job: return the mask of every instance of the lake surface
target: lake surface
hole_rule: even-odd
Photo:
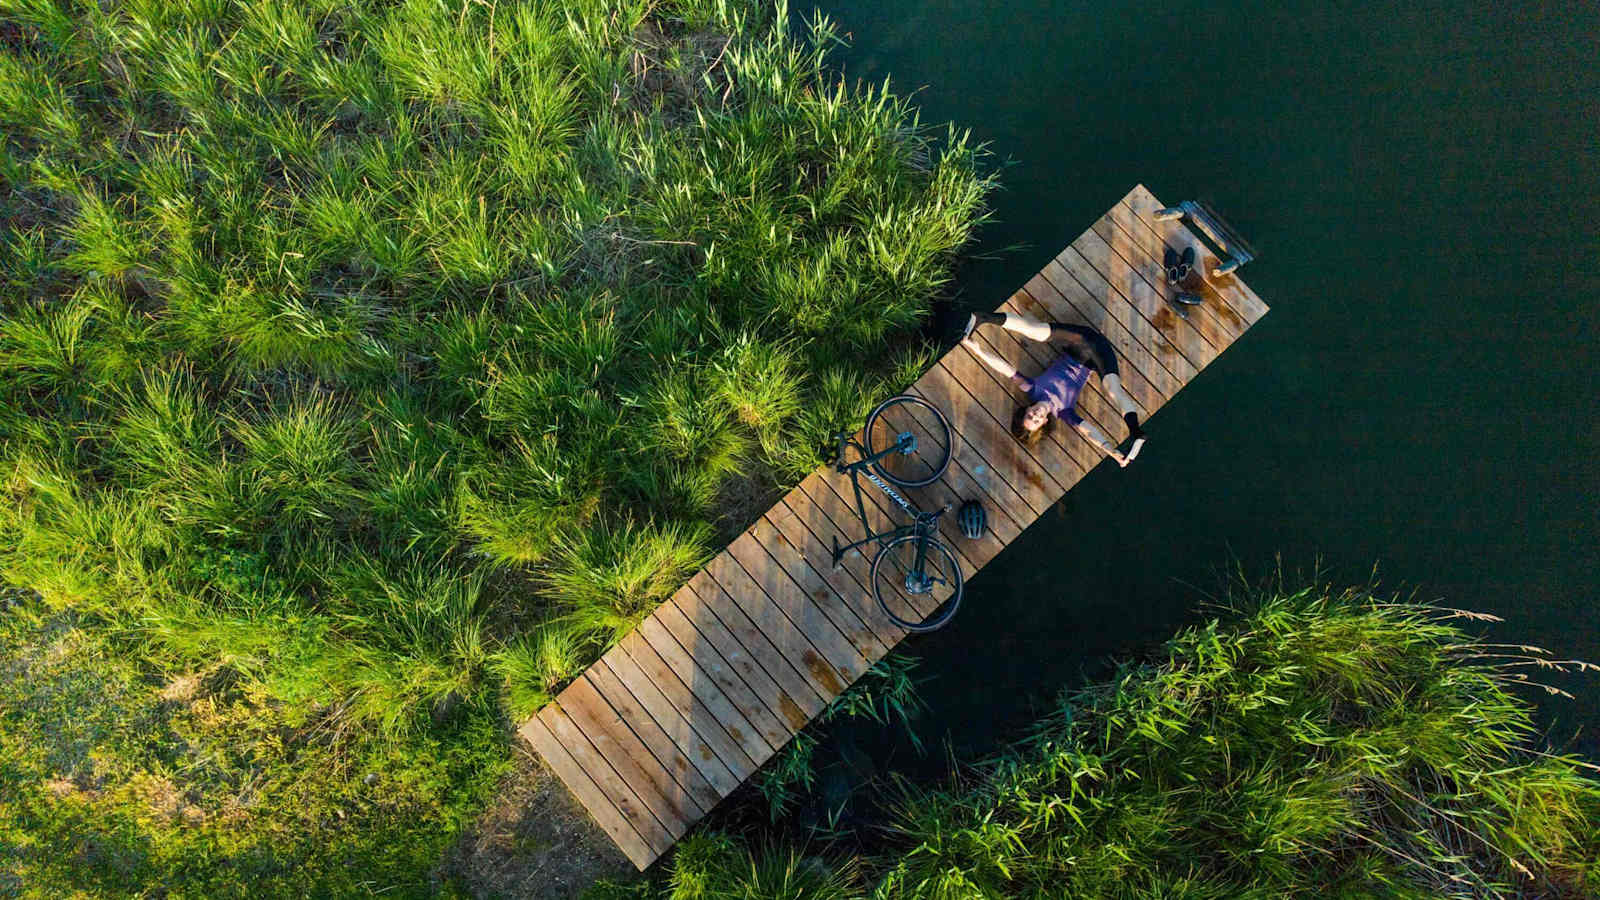
[[[922,659],[931,709],[920,730],[964,757],[993,750],[1061,687],[1101,673],[1105,658],[1150,649],[1188,621],[1232,560],[1252,574],[1323,566],[1336,583],[1364,582],[1376,566],[1384,586],[1505,618],[1492,639],[1536,644],[1562,655],[1600,659],[1596,386],[1600,245],[1600,5],[1287,3],[1161,4],[873,0],[821,4],[854,42],[835,57],[848,76],[915,91],[925,122],[956,121],[1010,163],[988,228],[958,286],[961,309],[991,309],[1140,181],[1166,202],[1209,199],[1258,246],[1259,258],[1240,273],[1273,310],[1153,418],[1146,450],[1128,470],[1102,465],[970,583],[961,616],[943,632],[904,645]],[[1600,759],[1600,676],[1560,680],[1578,699],[1543,702],[1545,720],[1562,744]],[[942,752],[923,759],[863,739],[877,768],[942,771]]]

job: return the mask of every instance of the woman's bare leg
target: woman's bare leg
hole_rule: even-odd
[[[1035,341],[1043,342],[1048,341],[1051,336],[1051,329],[1049,324],[1039,321],[1018,313],[1001,313],[1005,318],[1001,324],[1004,329],[1021,335]]]
[[[1018,313],[994,312],[980,312],[970,315],[964,336],[970,335],[977,325],[999,325],[1006,329],[1035,341],[1044,342],[1051,338],[1051,326]]]
[[[1138,409],[1123,387],[1120,377],[1117,373],[1111,373],[1101,377],[1102,385],[1107,395],[1118,408],[1128,426],[1129,434],[1133,441],[1126,459],[1130,461],[1137,456],[1145,440],[1145,435],[1139,423]]]
[[[1124,389],[1120,377],[1116,372],[1103,376],[1101,381],[1107,395],[1117,407],[1120,413],[1125,417],[1131,413],[1137,416],[1138,408]]]

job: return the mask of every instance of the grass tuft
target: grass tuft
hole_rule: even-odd
[[[1068,693],[1027,739],[948,790],[906,789],[895,826],[899,851],[879,892],[892,897],[1197,896],[1294,895],[1333,892],[1343,896],[1577,896],[1599,858],[1593,823],[1600,820],[1600,783],[1586,764],[1537,749],[1530,704],[1516,694],[1526,665],[1573,669],[1587,664],[1554,660],[1532,647],[1507,655],[1456,627],[1456,611],[1434,610],[1375,596],[1367,590],[1273,588],[1235,595],[1231,618],[1184,631],[1169,643],[1163,659],[1123,668],[1113,681]]]
[[[0,5],[0,572],[0,583],[104,623],[133,652],[176,671],[226,669],[287,719],[318,718],[330,732],[422,739],[461,709],[530,712],[689,577],[708,555],[718,499],[750,472],[796,481],[818,462],[829,436],[898,386],[892,348],[913,343],[971,230],[984,219],[982,150],[919,126],[912,106],[884,89],[845,86],[825,62],[837,35],[824,20],[792,33],[786,9],[745,0],[515,2],[204,0],[107,4],[18,0]]]

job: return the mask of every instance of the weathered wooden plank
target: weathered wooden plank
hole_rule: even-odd
[[[696,733],[713,746],[733,771],[745,777],[773,753],[775,749],[759,737],[754,726],[734,724],[739,734],[731,733],[724,720],[739,722],[729,714],[731,706],[721,692],[708,684],[705,676],[691,668],[679,673],[636,631],[619,642],[612,652],[618,655],[618,669],[631,665],[678,708],[696,729]],[[702,696],[712,696],[713,702],[709,705]]]
[[[759,666],[750,661],[737,642],[723,639],[725,631],[713,615],[692,620],[682,607],[683,599],[698,605],[698,601],[681,589],[652,616],[692,659],[699,670],[712,680],[740,715],[740,719],[727,722],[723,730],[730,734],[758,733],[768,746],[775,749],[786,742],[791,731],[781,703],[782,691],[746,676],[746,670],[751,669],[765,677]],[[729,656],[731,652],[744,662],[744,666]],[[725,649],[731,643],[734,649]]]
[[[562,709],[558,698],[541,709],[536,717],[554,744],[564,749],[587,779],[599,788],[601,801],[595,808],[610,804],[630,825],[655,856],[665,853],[677,837],[651,811],[599,752]],[[544,757],[553,767],[563,759],[563,753],[553,753]],[[570,786],[575,782],[563,776],[563,780]]]
[[[745,716],[760,722],[759,732],[775,747],[779,746],[794,729],[793,722],[806,720],[807,716],[790,689],[775,681],[762,664],[689,586],[685,585],[668,602],[673,606],[661,616],[664,625],[678,638],[680,644],[694,644],[696,654],[709,657],[713,650],[730,667],[767,712],[760,715],[759,710]]]
[[[660,850],[636,832],[629,813],[638,814],[631,809],[631,801],[618,802],[607,796],[577,761],[550,731],[542,720],[536,716],[524,721],[518,732],[533,748],[635,866],[642,870],[652,863],[670,844],[670,836],[659,833]]]
[[[712,559],[703,572],[720,586],[729,597],[736,598],[738,607],[783,656],[806,675],[821,697],[829,701],[841,692],[855,676],[845,675],[840,667],[848,670],[861,665],[853,649],[813,605],[806,604],[796,612],[801,621],[796,621],[782,605],[771,598],[765,586],[753,578],[730,553]],[[823,651],[811,637],[814,633],[831,652]]]
[[[1057,258],[1057,262],[1083,282],[1098,277],[1143,314],[1153,327],[1178,349],[1197,372],[1214,359],[1217,351],[1194,326],[1157,295],[1144,279],[1132,271],[1091,228]]]
[[[940,479],[954,495],[966,500],[987,500],[991,530],[1002,547],[1015,539],[1025,525],[1017,523],[1011,508],[1014,503],[1026,509],[1026,505],[1002,493],[1003,501],[995,499],[984,485],[974,479],[964,458],[974,456],[951,426],[950,444],[951,461]],[[898,431],[909,431],[917,435],[920,441],[939,426],[921,407],[904,404],[886,410],[882,419]],[[986,460],[979,456],[972,464],[990,476],[987,480],[1010,489],[1002,479],[993,475]],[[947,515],[955,516],[960,504]]]
[[[833,587],[840,597],[876,635],[884,648],[893,648],[906,633],[880,613],[871,597],[864,558],[858,554],[842,560],[837,568],[831,562],[831,544],[825,542],[825,536],[836,533],[830,519],[798,488],[780,501],[766,516],[797,555],[805,560],[817,574]],[[817,477],[814,472],[807,480]]]
[[[739,744],[746,754],[758,762],[767,758],[782,742],[783,738],[769,738],[760,716],[763,710],[758,699],[748,693],[740,694],[737,701],[728,695],[728,691],[740,691],[742,682],[701,665],[668,631],[660,618],[653,616],[644,620],[632,634],[638,636],[640,644],[629,648],[635,659],[649,659],[642,649],[645,645],[700,698],[731,738]],[[784,729],[780,727],[775,730],[781,734]]]
[[[852,643],[867,666],[883,655],[888,649],[845,598],[813,570],[797,547],[790,543],[767,517],[763,516],[748,529],[755,546],[767,556],[768,564],[786,573],[797,589],[827,614]],[[746,568],[762,564],[760,559],[740,558]]]
[[[784,720],[792,726],[791,731],[798,730],[825,707],[827,700],[805,670],[802,661],[790,661],[774,640],[775,635],[768,635],[758,622],[706,571],[702,569],[686,586],[699,600],[701,613],[714,615],[773,679],[780,685],[798,708],[798,716],[791,708]]]
[[[769,598],[789,615],[812,639],[812,644],[822,651],[848,683],[859,677],[870,663],[874,649],[880,646],[870,631],[830,590],[815,597],[800,586],[793,574],[777,561],[764,546],[770,539],[774,529],[763,519],[758,519],[746,533],[729,545],[728,553],[749,576],[766,591]],[[827,621],[835,630],[811,629],[806,623],[812,621]]]
[[[591,729],[599,729],[610,744],[623,753],[649,777],[651,782],[685,823],[694,822],[717,804],[717,792],[688,758],[666,741],[666,733],[654,725],[654,719],[643,715],[633,697],[625,692],[621,698],[608,697],[599,686],[607,674],[605,670],[590,666],[562,692],[562,706],[603,752],[607,745],[593,739]],[[638,720],[623,718],[630,713],[638,714]]]
[[[1180,290],[1166,280],[1165,254],[1168,249],[1181,253],[1184,247],[1168,248],[1162,238],[1142,223],[1125,203],[1119,203],[1092,227],[1149,282],[1163,299],[1172,302]],[[1187,307],[1191,321],[1196,321],[1219,350],[1231,344],[1249,326],[1212,290],[1208,289],[1202,292],[1211,301]],[[1195,267],[1202,272],[1206,261],[1206,251],[1203,245],[1194,245],[1200,255]]]
[[[756,767],[706,710],[698,726],[689,716],[697,714],[693,694],[677,679],[671,679],[668,686],[674,692],[669,696],[655,680],[644,674],[626,651],[614,648],[598,662],[626,690],[684,754],[694,762],[706,779],[719,789],[720,796],[725,796],[737,787]]]
[[[636,691],[621,681],[602,656],[600,663],[589,668],[584,675],[598,692],[685,790],[689,791],[700,806],[707,811],[738,786],[739,781],[714,753],[675,712],[660,719],[636,697]]]
[[[555,703],[584,734],[601,757],[607,761],[639,799],[674,837],[679,836],[705,812],[673,779],[638,740],[581,675],[561,695]]]
[[[1090,229],[1130,271],[1206,340],[1214,352],[1219,352],[1232,342],[1233,336],[1204,304],[1197,306],[1173,306],[1172,299],[1179,291],[1167,283],[1162,251],[1157,249],[1152,253],[1153,245],[1157,243],[1153,236],[1134,237],[1141,232],[1136,228],[1132,233],[1117,224],[1112,213],[1108,213],[1093,224]],[[1120,205],[1113,208],[1113,212],[1123,209]]]
[[[1161,236],[1166,244],[1175,248],[1199,243],[1180,221],[1156,221],[1153,214],[1163,206],[1143,185],[1138,185],[1123,198],[1122,204],[1129,208],[1141,222]],[[1207,274],[1207,283],[1234,311],[1246,325],[1253,324],[1268,312],[1266,304],[1235,274],[1214,278]],[[1207,273],[1213,266],[1208,266]]]

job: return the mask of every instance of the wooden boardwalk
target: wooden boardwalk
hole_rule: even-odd
[[[521,732],[637,867],[646,868],[905,635],[875,608],[868,586],[869,559],[856,552],[836,569],[830,564],[830,540],[860,537],[847,478],[825,468],[809,476],[639,626],[521,728]],[[1199,246],[1182,223],[1153,221],[1160,202],[1139,185],[999,308],[1042,319],[1091,324],[1109,337],[1117,350],[1124,386],[1148,419],[1268,310],[1237,277],[1214,278],[1203,303],[1181,318],[1170,303],[1161,260],[1164,247]],[[955,551],[969,579],[1104,458],[1087,441],[1065,427],[1029,449],[1010,437],[1007,425],[1018,398],[1013,389],[958,344],[909,389],[945,411],[955,432],[953,462],[938,484],[904,492],[924,510],[977,497],[989,511],[990,531],[976,542],[960,536],[951,515],[944,516],[945,542]],[[1054,351],[997,328],[982,328],[977,338],[1031,376],[1050,362]],[[1119,441],[1127,430],[1095,379],[1079,400],[1079,411]],[[863,485],[876,531],[901,521],[878,490]],[[1129,489],[1136,489],[1138,462],[1130,469]],[[1157,440],[1145,453],[1170,452]]]

